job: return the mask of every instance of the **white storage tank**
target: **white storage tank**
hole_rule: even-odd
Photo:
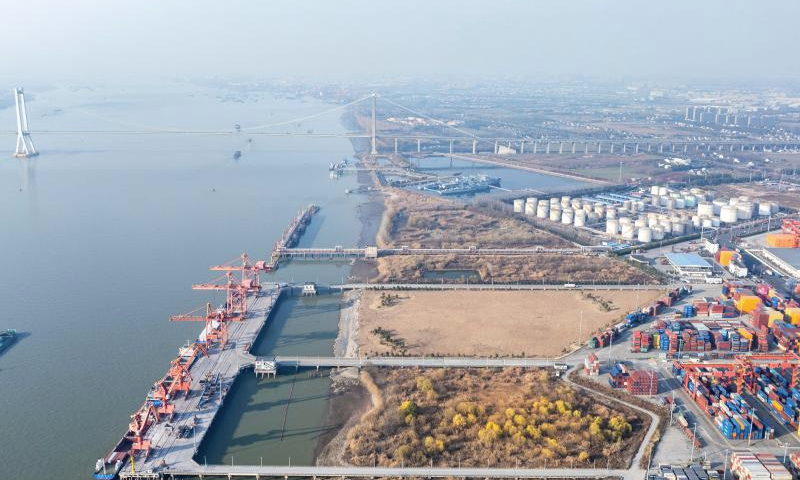
[[[574,212],[571,208],[567,208],[567,209],[562,210],[562,215],[561,220],[562,224],[564,224],[568,225],[573,223],[574,219]]]
[[[550,209],[549,218],[552,222],[553,221],[557,222],[561,220],[561,209],[557,207],[555,208]]]
[[[679,222],[673,222],[671,225],[671,230],[672,234],[676,236],[680,236],[685,234],[685,226],[683,223]]]
[[[721,222],[731,224],[736,222],[738,218],[737,207],[733,205],[727,205],[723,207],[722,206],[719,217]]]
[[[656,241],[661,240],[665,239],[665,233],[664,229],[660,226],[651,227],[652,239]]]
[[[638,241],[644,243],[650,243],[653,239],[652,234],[652,230],[648,227],[639,228],[637,236]]]
[[[658,195],[659,193],[659,186],[655,185],[654,185],[650,187],[650,191],[651,195]]]
[[[560,204],[560,199],[556,197],[553,197],[549,199],[549,202],[551,206],[555,206]]]
[[[595,204],[594,209],[595,214],[600,218],[606,217],[605,216],[605,214],[606,210],[604,205],[600,204]]]
[[[620,225],[627,224],[632,224],[633,222],[632,218],[631,217],[623,216],[625,217],[620,217],[618,220]]]
[[[531,202],[530,199],[525,203],[525,214],[531,216],[535,215],[536,213],[537,204],[535,202]]]
[[[522,213],[524,210],[525,201],[522,199],[515,199],[513,202],[513,211],[516,213]]]
[[[668,197],[664,206],[668,209],[670,210],[674,210],[676,207],[675,208],[676,203],[675,199]]]
[[[612,207],[608,207],[606,210],[606,218],[610,219],[614,219],[617,218],[617,212],[616,208]]]
[[[700,228],[702,224],[701,225],[701,220],[700,216],[696,215],[694,216],[692,216],[692,220],[691,220],[693,227],[698,228]]]
[[[599,217],[593,212],[589,212],[591,213],[588,213],[586,218],[586,222],[591,225],[595,224],[599,221]]]
[[[669,192],[667,187],[663,186],[659,186],[658,191],[658,195],[661,196],[666,196],[668,193]]]
[[[712,219],[711,217],[711,226],[716,228],[721,226],[721,219],[717,217],[713,217]]]
[[[694,194],[689,194],[684,197],[685,207],[688,208],[694,208],[697,204],[697,198]]]
[[[621,228],[622,229],[621,233],[623,238],[629,240],[633,240],[635,235],[635,228],[633,224],[623,224]]]
[[[659,225],[666,235],[671,233],[671,222],[668,220],[660,220]]]
[[[747,220],[752,219],[753,215],[753,204],[749,202],[744,202],[740,201],[740,202],[737,206],[737,216],[739,220]]]
[[[700,202],[697,206],[697,212],[700,217],[705,216],[710,217],[714,215],[716,210],[715,204],[708,202]]]
[[[638,229],[643,228],[648,226],[647,223],[647,219],[645,218],[637,218],[634,222],[635,227]]]
[[[694,229],[691,220],[685,219],[680,222],[684,225],[684,234],[690,234],[692,233]]]
[[[714,200],[713,203],[714,207],[714,211],[713,214],[718,216],[721,212],[722,207],[729,205],[726,201],[722,200]]]
[[[701,222],[701,227],[704,228],[709,228],[713,227],[714,220],[718,221],[718,218],[714,217],[715,218],[703,218]]]
[[[582,209],[586,214],[590,213],[594,211],[594,206],[588,203],[584,203],[582,207]]]
[[[631,211],[631,207],[632,203],[630,200],[624,200],[622,205],[622,209],[626,211]]]
[[[536,213],[537,218],[548,218],[549,214],[550,206],[548,203],[544,202],[540,202],[537,206]]]
[[[660,205],[660,197],[657,195],[653,196],[652,196],[650,200],[650,204],[655,207],[661,206]]]
[[[636,202],[636,210],[639,212],[643,212],[645,209],[645,202],[641,200],[640,200]]]
[[[760,202],[758,205],[758,215],[761,216],[767,216],[771,215],[771,207],[770,202]]]
[[[606,222],[606,233],[610,235],[617,235],[619,231],[619,224],[617,220],[615,219],[608,219]]]
[[[584,226],[586,222],[587,214],[584,210],[576,210],[574,213],[574,225],[577,226]]]
[[[771,202],[771,210],[772,214],[776,214],[779,213],[780,208],[778,202]]]
[[[561,203],[567,202],[568,204],[571,200],[571,196],[567,195],[565,195],[561,197]]]
[[[684,199],[682,198],[677,198],[676,200],[675,198],[675,203],[674,205],[676,209],[682,209],[686,208],[686,204]]]

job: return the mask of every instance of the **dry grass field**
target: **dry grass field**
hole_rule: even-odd
[[[407,466],[447,465],[538,468],[543,466],[587,468],[595,464],[626,469],[649,424],[650,418],[617,403],[579,393],[543,369],[526,370],[516,369],[382,369],[370,372],[374,378],[373,395],[374,409],[348,432],[344,458],[347,463],[356,465]]]
[[[637,294],[629,291],[599,291],[403,291],[391,294],[392,298],[386,301],[381,292],[365,291],[359,309],[359,350],[361,354],[454,355],[488,356],[493,355],[508,356],[517,355],[551,357],[560,354],[579,339],[585,340],[594,332],[616,322],[636,307],[644,304],[660,295],[656,290],[641,291]]]

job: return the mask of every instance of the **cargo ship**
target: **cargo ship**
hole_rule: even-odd
[[[421,187],[423,190],[441,195],[461,195],[477,193],[487,191],[494,187],[500,187],[500,178],[483,175],[468,176],[460,177],[444,182],[436,182],[427,184]]]
[[[0,331],[0,353],[1,353],[12,345],[16,341],[17,335],[17,331],[13,329],[8,329]]]

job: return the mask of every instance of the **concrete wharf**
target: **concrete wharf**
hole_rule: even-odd
[[[273,361],[278,368],[285,367],[343,368],[348,367],[420,367],[443,368],[462,368],[493,367],[497,368],[512,367],[528,368],[549,367],[557,363],[566,364],[570,366],[578,365],[545,358],[525,358],[503,357],[494,358],[486,357],[384,357],[380,356],[372,357],[337,357],[305,356],[277,356],[267,358],[266,361]]]
[[[293,218],[291,223],[283,233],[280,239],[275,244],[270,259],[266,265],[266,271],[273,271],[277,269],[279,261],[282,258],[280,252],[295,245],[304,232],[306,227],[310,222],[312,217],[319,209],[316,205],[311,204],[303,210],[302,209],[298,215]]]
[[[225,396],[241,369],[253,364],[255,357],[249,354],[249,349],[261,331],[280,297],[283,290],[277,285],[263,285],[260,293],[249,298],[248,313],[241,321],[231,322],[228,329],[229,340],[224,350],[217,345],[210,349],[207,356],[200,356],[189,369],[191,377],[191,390],[188,396],[179,396],[173,400],[175,411],[172,421],[152,424],[144,438],[150,441],[152,448],[150,455],[145,460],[135,459],[132,466],[130,458],[125,458],[120,473],[121,479],[160,478],[159,472],[167,466],[173,469],[190,469],[198,467],[193,459],[198,447],[224,402]],[[192,432],[183,438],[178,435],[182,428]]]

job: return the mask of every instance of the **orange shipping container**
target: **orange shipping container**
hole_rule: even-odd
[[[760,297],[753,295],[741,295],[738,300],[736,304],[736,308],[740,311],[744,313],[749,313],[759,307],[761,303]]]
[[[779,233],[777,234],[771,234],[767,236],[767,243],[770,247],[777,248],[797,248],[800,240],[800,236],[795,235],[791,234]]]
[[[721,250],[719,253],[719,263],[723,266],[727,266],[730,264],[736,253],[736,252],[729,250]]]

